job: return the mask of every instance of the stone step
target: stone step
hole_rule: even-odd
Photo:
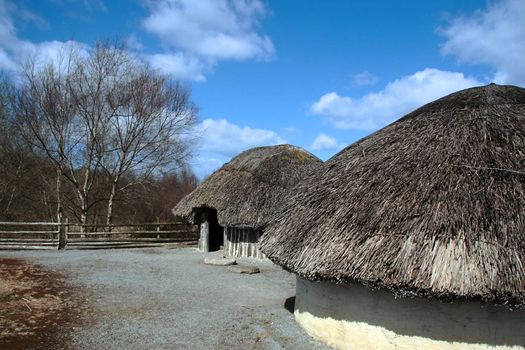
[[[204,259],[204,264],[209,265],[223,266],[227,266],[236,264],[236,259],[232,258],[214,258],[208,257]]]
[[[256,267],[250,266],[246,266],[237,265],[233,266],[229,266],[228,268],[228,271],[236,273],[245,274],[253,274],[260,273],[260,269]]]

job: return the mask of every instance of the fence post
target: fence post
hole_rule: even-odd
[[[65,249],[65,248],[67,244],[67,235],[69,226],[68,223],[68,218],[65,218],[65,223],[63,220],[60,224],[59,228],[59,242],[58,249]]]

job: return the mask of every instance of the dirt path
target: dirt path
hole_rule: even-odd
[[[79,302],[81,299],[76,291],[65,284],[63,277],[58,274],[18,259],[0,259],[0,348],[7,349],[33,349],[68,348],[70,334],[68,330],[78,321],[80,314]]]
[[[261,270],[261,274],[245,275],[229,272],[225,266],[211,266],[203,264],[204,257],[209,256],[190,248],[179,249],[153,248],[155,249],[38,251],[0,252],[0,256],[22,259],[64,276],[69,286],[82,291],[86,310],[82,314],[82,323],[77,326],[64,344],[73,349],[228,349],[290,349],[319,350],[327,348],[310,337],[297,325],[292,314],[284,306],[295,294],[295,277],[269,262],[250,259],[239,259],[240,265],[256,266]]]

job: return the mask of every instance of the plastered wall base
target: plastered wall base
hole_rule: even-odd
[[[326,282],[318,283],[297,278],[297,290],[294,315],[298,323],[313,337],[337,349],[353,350],[364,349],[451,349],[462,350],[495,349],[525,349],[525,310],[512,311],[505,308],[476,302],[463,301],[450,304],[424,298],[396,299],[389,291],[374,291],[367,289],[361,285],[341,286]]]

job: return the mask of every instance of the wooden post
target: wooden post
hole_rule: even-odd
[[[68,218],[65,218],[65,223],[64,221],[60,222],[59,229],[59,243],[58,248],[59,250],[64,249],[66,248],[67,242],[67,235],[69,226],[68,223]]]
[[[158,216],[157,218],[157,222],[156,231],[159,232],[160,232],[160,220]],[[157,239],[160,239],[160,233],[157,234]]]
[[[228,247],[227,230],[227,226],[224,226],[223,229],[223,255],[226,256],[228,255]]]
[[[209,252],[209,228],[208,214],[205,210],[202,214],[201,218],[200,229],[199,250],[203,252]]]

